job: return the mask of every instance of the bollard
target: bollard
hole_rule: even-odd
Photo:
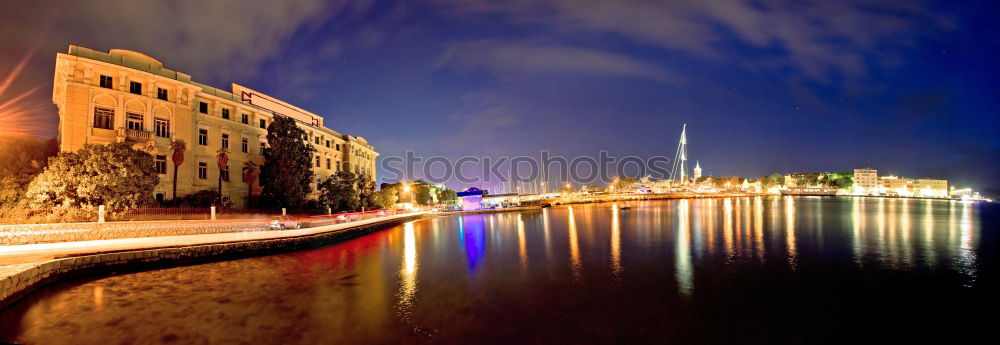
[[[327,207],[328,213],[328,215],[331,215],[332,213],[332,209],[329,207]]]
[[[213,206],[211,208],[211,220],[216,220],[216,208],[217,207]]]
[[[98,223],[104,223],[105,221],[105,205],[99,205],[98,214]]]
[[[282,208],[282,216],[286,216],[287,215],[286,212],[286,208]]]

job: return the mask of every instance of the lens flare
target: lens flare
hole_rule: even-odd
[[[30,97],[41,87],[34,87],[24,92],[8,96],[17,77],[22,73],[33,53],[33,51],[25,55],[18,64],[14,66],[0,84],[0,136],[25,135],[36,133],[44,129],[44,121],[39,121],[38,115],[45,111],[46,104]]]

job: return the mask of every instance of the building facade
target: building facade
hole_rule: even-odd
[[[949,197],[949,192],[947,180],[935,179],[916,179],[914,182],[914,189],[917,196],[924,197]]]
[[[891,196],[914,196],[914,179],[902,178],[894,176],[882,176],[880,179],[884,193]]]
[[[323,117],[235,83],[230,92],[193,81],[190,75],[164,68],[161,62],[143,54],[127,50],[113,49],[107,53],[70,45],[68,53],[57,53],[52,101],[58,106],[60,120],[58,130],[60,150],[75,151],[87,144],[129,143],[152,154],[161,181],[153,194],[159,200],[172,198],[173,170],[171,143],[178,139],[186,143],[184,162],[177,168],[177,195],[181,196],[203,190],[217,190],[220,174],[223,181],[222,194],[238,206],[244,206],[248,193],[260,194],[260,187],[255,178],[252,185],[246,184],[242,170],[246,162],[261,164],[263,150],[267,145],[267,127],[276,115],[292,117],[306,133],[308,143],[317,149],[312,168],[318,181],[343,170],[365,175],[375,181],[375,163],[378,153],[364,138],[339,133],[325,126]],[[229,154],[228,164],[219,170],[215,157],[221,150]]]
[[[855,194],[866,195],[870,195],[879,193],[880,187],[876,169],[872,169],[866,168],[864,169],[854,169],[853,182],[853,187]]]

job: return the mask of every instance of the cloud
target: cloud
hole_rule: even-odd
[[[245,83],[267,81],[269,85],[300,87],[322,81],[323,77],[317,67],[337,56],[346,48],[345,43],[358,44],[341,37],[332,37],[333,32],[326,32],[305,48],[288,44],[301,35],[311,35],[336,18],[336,33],[348,34],[344,28],[357,22],[374,10],[371,1],[328,0],[268,1],[217,0],[204,2],[196,1],[158,1],[94,0],[90,1],[0,2],[0,39],[7,54],[0,55],[0,73],[4,73],[2,66],[13,66],[24,52],[37,48],[31,63],[13,88],[19,90],[35,88],[47,89],[51,87],[55,52],[64,52],[73,44],[104,51],[114,48],[133,50],[149,55],[163,62],[167,68],[190,74],[194,80],[223,88],[233,81]],[[372,46],[379,44],[377,35],[369,35],[367,45]],[[406,11],[394,10],[392,19],[405,15]],[[45,93],[36,93],[35,97],[47,104]],[[264,65],[269,65],[270,76],[261,75]],[[51,123],[55,123],[55,107],[50,107]]]
[[[461,70],[487,69],[497,77],[503,79],[519,78],[542,72],[584,74],[602,76],[644,78],[662,82],[672,82],[675,78],[671,73],[662,67],[626,56],[597,50],[565,46],[504,42],[492,40],[472,41],[450,45],[438,60],[438,66],[455,68]]]
[[[637,43],[686,53],[693,57],[723,60],[759,60],[765,66],[796,69],[815,81],[829,82],[838,78],[866,77],[869,68],[865,62],[875,59],[875,63],[893,63],[892,48],[916,45],[904,35],[918,29],[950,28],[950,19],[933,13],[916,2],[827,1],[715,1],[693,0],[670,1],[626,0],[586,1],[562,0],[513,0],[500,2],[488,0],[439,0],[435,3],[443,12],[471,20],[499,17],[505,21],[526,26],[548,29],[547,34],[561,37],[594,36],[631,41]],[[728,48],[734,39],[744,45],[761,50],[762,56],[737,56]]]
[[[110,48],[121,48],[143,52],[165,62],[166,67],[184,71],[196,77],[221,79],[252,74],[255,66],[282,51],[284,42],[304,26],[318,23],[327,16],[338,12],[345,5],[318,0],[311,0],[291,2],[249,2],[234,0],[222,0],[206,2],[182,1],[133,1],[99,0],[80,2],[67,2],[54,6],[37,6],[33,3],[9,4],[3,19],[12,26],[31,30],[46,30],[39,38],[45,41],[47,50],[65,51],[68,44],[78,44],[105,51]],[[19,36],[25,33],[3,30],[3,36]]]

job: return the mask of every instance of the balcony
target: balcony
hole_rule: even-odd
[[[117,136],[125,141],[132,142],[146,142],[150,140],[152,136],[151,132],[141,130],[124,128],[118,128]]]

